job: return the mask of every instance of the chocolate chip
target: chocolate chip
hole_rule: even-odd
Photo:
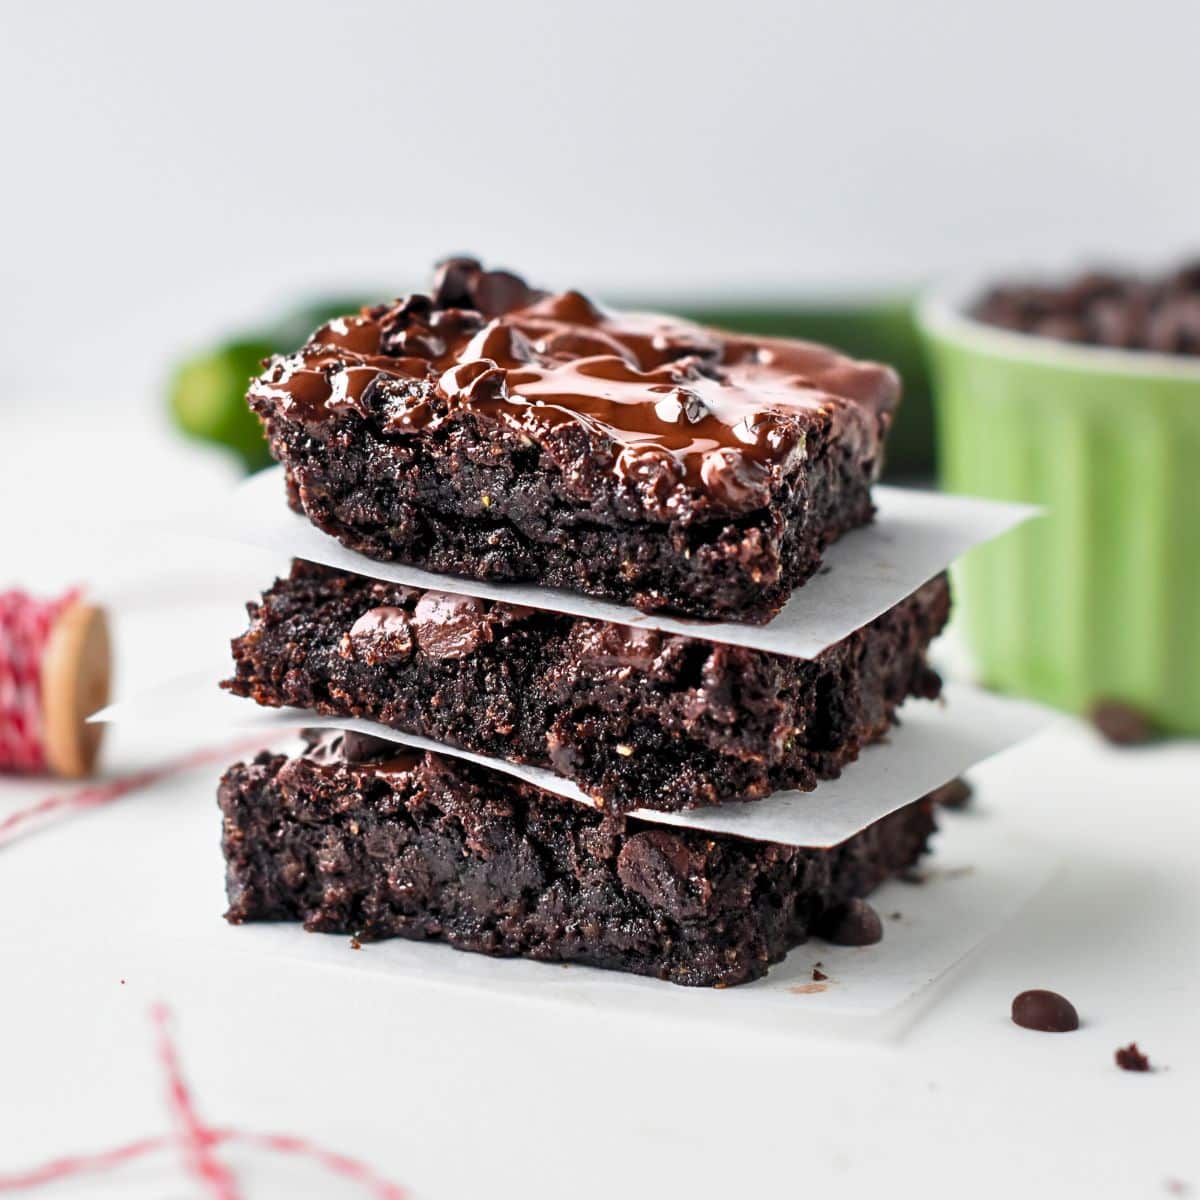
[[[339,652],[344,658],[356,657],[372,666],[391,661],[403,660],[411,654],[413,649],[413,637],[408,616],[404,610],[393,606],[380,606],[363,613],[355,622],[339,647]]]
[[[677,918],[700,916],[704,912],[711,894],[711,884],[702,876],[703,856],[692,851],[681,837],[663,830],[651,830],[633,835],[626,841],[617,858],[617,873],[624,886],[654,906]]]
[[[1092,723],[1105,739],[1116,745],[1128,745],[1141,744],[1153,739],[1155,731],[1149,719],[1138,709],[1125,703],[1113,701],[1098,701],[1090,709],[1089,716]]]
[[[710,414],[702,398],[695,390],[682,386],[677,386],[655,403],[655,411],[661,421],[673,424],[689,423],[697,424]]]
[[[877,912],[864,900],[856,898],[825,912],[818,921],[814,931],[821,938],[836,945],[863,946],[875,944],[881,941],[883,936],[882,922]]]
[[[342,761],[342,731],[329,729],[301,729],[301,736],[305,743],[304,758],[318,765],[331,765]]]
[[[411,620],[417,643],[423,653],[434,659],[458,659],[468,656],[493,637],[492,625],[487,605],[478,598],[436,591],[427,591],[422,595],[415,608]]]
[[[447,257],[436,264],[432,290],[434,302],[439,308],[474,308],[472,288],[474,282],[482,271],[482,264],[476,259],[465,256]]]
[[[506,626],[513,626],[539,616],[542,610],[535,609],[527,606],[504,602],[494,602],[491,607],[490,612],[492,618],[495,623]]]
[[[1118,1048],[1115,1052],[1115,1062],[1122,1070],[1138,1072],[1148,1072],[1152,1070],[1149,1058],[1140,1051],[1135,1042],[1126,1047]]]
[[[723,447],[706,452],[701,463],[700,473],[703,484],[717,500],[739,509],[763,505],[770,501],[770,476],[762,465],[749,459],[737,449]]]
[[[1146,279],[1108,272],[1087,274],[1056,288],[1020,283],[993,288],[976,307],[975,314],[982,321],[1009,329],[1072,342],[1184,355],[1200,355],[1200,275],[1195,264],[1188,264],[1171,275]]]
[[[632,489],[644,510],[649,513],[664,516],[670,515],[670,503],[676,492],[684,472],[677,459],[667,450],[652,446],[632,446],[622,451],[616,462],[616,473],[623,483]]]
[[[530,305],[546,294],[530,287],[521,277],[506,271],[484,271],[478,259],[462,256],[448,258],[439,263],[435,272],[433,288],[434,303],[440,308],[459,308],[476,309],[490,318]]]
[[[328,729],[304,729],[300,734],[307,744],[303,758],[318,765],[328,766],[343,763],[358,764],[388,759],[396,756],[399,750],[397,744],[382,738],[352,730]]]
[[[571,632],[571,651],[580,662],[597,669],[633,670],[643,674],[651,672],[668,639],[657,630],[621,626],[604,622],[580,622]]]
[[[384,759],[397,755],[397,744],[388,740],[354,730],[345,730],[342,735],[341,754],[344,761],[351,764],[365,763]]]
[[[1013,1022],[1025,1028],[1045,1032],[1066,1032],[1078,1029],[1079,1021],[1075,1007],[1064,997],[1049,990],[1036,989],[1019,993],[1012,1002],[1011,1014]]]
[[[475,307],[489,317],[498,316],[532,304],[544,294],[530,287],[521,277],[507,271],[488,271],[479,276],[474,287]]]
[[[973,789],[963,778],[957,778],[928,793],[925,799],[942,807],[954,809],[962,809],[967,805],[973,794]]]
[[[381,351],[393,356],[410,356],[417,353],[413,339],[426,332],[434,307],[432,299],[423,293],[412,293],[388,307],[371,310],[378,322]]]

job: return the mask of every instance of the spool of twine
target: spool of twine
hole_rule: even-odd
[[[84,602],[76,588],[55,599],[40,599],[17,590],[0,593],[0,772],[23,773],[49,772],[70,779],[90,774],[99,750],[104,726],[87,724],[86,718],[108,701],[111,672],[111,655],[106,617],[102,608]]]

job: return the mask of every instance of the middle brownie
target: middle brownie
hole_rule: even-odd
[[[325,715],[362,717],[491,756],[550,768],[569,778],[611,813],[643,808],[669,811],[761,797],[781,789],[810,790],[855,759],[863,746],[884,735],[907,696],[937,697],[941,679],[927,666],[927,647],[946,622],[950,605],[947,579],[940,575],[874,621],[810,660],[442,592],[418,590],[300,561],[249,609],[250,628],[232,643],[237,672],[223,686],[266,706],[300,706]]]

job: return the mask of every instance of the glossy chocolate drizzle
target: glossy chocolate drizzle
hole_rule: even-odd
[[[679,319],[653,314],[606,312],[576,290],[549,296],[507,272],[486,271],[473,259],[452,259],[440,265],[432,291],[329,322],[295,355],[273,359],[249,394],[254,407],[315,427],[339,412],[354,411],[396,438],[430,431],[467,409],[561,456],[573,430],[584,429],[590,456],[668,511],[679,489],[698,490],[730,510],[748,510],[766,504],[777,481],[806,456],[808,433],[823,424],[863,460],[877,457],[882,433],[900,392],[897,377],[888,367],[857,362],[821,346],[796,341],[728,335]]]

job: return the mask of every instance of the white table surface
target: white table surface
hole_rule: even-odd
[[[976,772],[986,810],[1000,804],[1060,848],[1065,865],[1033,903],[933,991],[895,1037],[810,1026],[801,1007],[789,1034],[599,1013],[240,953],[204,960],[147,937],[146,909],[202,892],[218,922],[222,899],[213,767],[202,768],[104,809],[60,821],[0,849],[0,1174],[70,1150],[100,1149],[166,1126],[146,1009],[160,999],[172,1005],[187,1072],[203,1114],[215,1123],[302,1133],[364,1159],[423,1198],[739,1195],[1156,1197],[1200,1193],[1200,1019],[1200,744],[1113,751],[1080,725],[1037,740]],[[206,633],[171,620],[171,599],[185,589],[189,606],[211,602],[206,628],[238,629],[238,606],[219,597],[251,594],[264,580],[251,562],[199,563],[185,548],[144,542],[146,497],[156,519],[233,477],[220,457],[177,444],[162,428],[84,411],[64,429],[56,411],[0,410],[1,582],[53,588],[78,577],[103,589],[118,619],[121,684],[131,688],[222,655]],[[243,1149],[229,1152],[247,1196],[354,1196],[356,1188]],[[83,1196],[201,1196],[170,1157],[41,1194]],[[1084,1024],[1074,1035],[1041,1035],[1014,1027],[1007,1016],[1012,995],[1029,987],[1052,987],[1074,1000]],[[109,774],[158,761],[190,743],[187,730],[166,744],[120,728],[109,744]],[[1117,1070],[1112,1051],[1134,1039],[1163,1068],[1145,1076]],[[177,863],[154,853],[166,830],[195,829],[196,857]],[[0,780],[0,816],[56,784]]]

